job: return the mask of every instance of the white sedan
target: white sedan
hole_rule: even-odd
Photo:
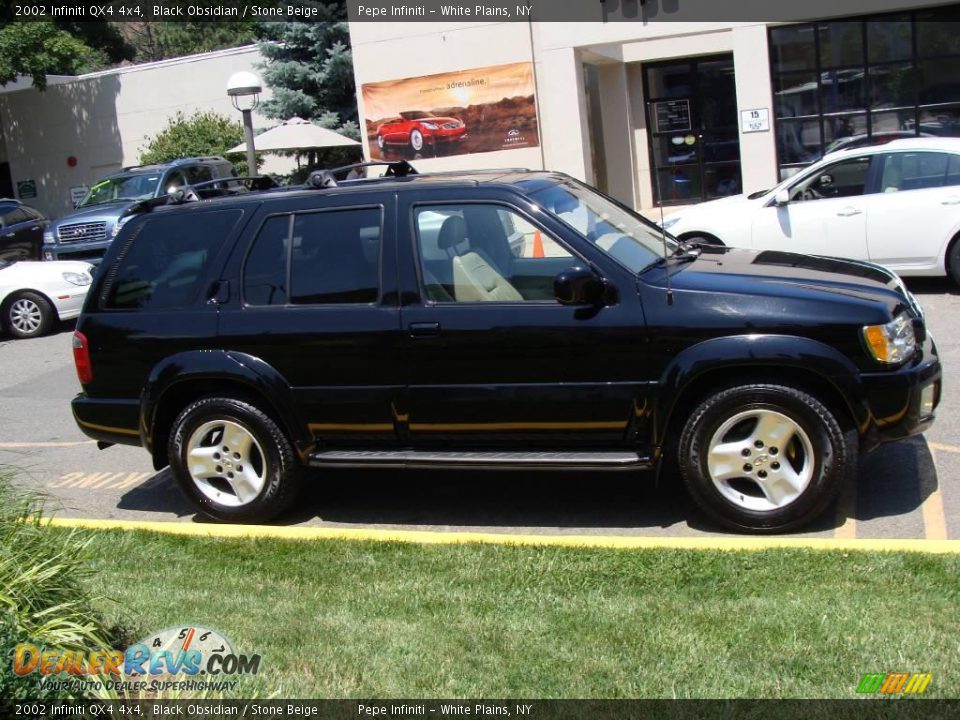
[[[891,141],[886,144],[831,153],[818,162],[770,190],[711,201],[683,209],[665,219],[664,228],[683,241],[693,239],[739,247],[779,250],[869,260],[886,266],[902,275],[949,276],[960,285],[960,138],[923,137]]]
[[[30,338],[40,336],[49,330],[55,321],[71,319],[79,315],[91,281],[92,264],[79,261],[28,261],[14,262],[0,259],[0,303],[4,328],[15,338]]]

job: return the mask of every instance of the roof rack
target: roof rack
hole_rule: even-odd
[[[387,169],[384,173],[384,177],[403,177],[418,174],[417,170],[405,160],[397,161],[383,161],[361,162],[330,169],[316,170],[309,175],[304,183],[305,187],[317,189],[337,187],[338,185],[335,175],[338,173],[347,172],[354,169],[386,165]]]
[[[180,186],[170,193],[140,201],[132,205],[123,213],[122,217],[130,216],[143,212],[148,212],[154,208],[163,205],[175,205],[198,201],[202,198],[195,191],[208,186],[225,185],[232,182],[251,181],[250,189],[256,191],[269,190],[279,187],[274,179],[266,175],[257,176],[229,177]]]
[[[165,162],[150,163],[126,166],[121,169],[122,172],[151,167],[158,167],[166,165],[176,166],[191,162],[204,162],[217,161],[228,162],[221,156],[194,156],[185,158],[178,158]]]

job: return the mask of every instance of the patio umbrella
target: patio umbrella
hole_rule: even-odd
[[[258,135],[254,139],[254,146],[256,151],[268,151],[307,150],[321,148],[351,146],[358,146],[360,143],[331,130],[319,127],[308,121],[298,117],[293,117],[277,126]],[[246,152],[246,142],[229,149],[227,153]]]

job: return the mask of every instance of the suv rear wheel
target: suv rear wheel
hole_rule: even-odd
[[[180,487],[211,516],[222,521],[264,522],[274,518],[288,508],[297,495],[302,473],[291,444],[274,421],[254,405],[234,398],[210,397],[195,402],[182,411],[173,424],[169,445],[169,464]]]
[[[827,407],[811,395],[790,386],[753,384],[729,388],[703,401],[688,418],[680,438],[679,459],[681,474],[692,499],[708,514],[726,527],[738,530],[769,533],[786,531],[802,525],[823,512],[847,477],[849,464],[855,462],[840,425]]]

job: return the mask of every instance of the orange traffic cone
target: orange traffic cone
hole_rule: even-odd
[[[545,257],[543,243],[540,231],[535,228],[534,235],[532,257],[535,258],[541,258]]]

